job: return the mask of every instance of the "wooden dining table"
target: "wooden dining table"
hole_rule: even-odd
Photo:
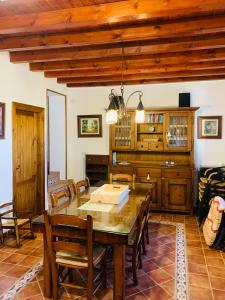
[[[141,203],[145,198],[146,192],[140,189],[134,191],[130,191],[129,195],[118,205],[104,205],[99,210],[99,203],[95,208],[95,205],[85,209],[80,207],[90,200],[90,195],[97,187],[91,187],[77,196],[75,196],[61,204],[58,208],[49,209],[48,214],[58,214],[75,215],[85,219],[87,215],[91,215],[93,219],[93,238],[94,242],[98,242],[107,245],[113,245],[114,274],[113,299],[118,300],[124,299],[125,283],[125,250],[130,235],[134,227],[139,211]],[[43,232],[44,248],[44,296],[49,298],[52,296],[51,271],[51,267],[48,258],[47,247],[44,229],[44,223],[43,216],[39,216],[31,221],[35,232]]]

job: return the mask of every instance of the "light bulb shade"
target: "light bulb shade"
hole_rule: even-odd
[[[144,123],[145,118],[145,114],[144,107],[142,103],[141,98],[140,100],[136,110],[135,121],[137,123]]]
[[[116,124],[118,120],[118,115],[117,110],[107,110],[106,115],[106,123],[110,125],[111,124]]]

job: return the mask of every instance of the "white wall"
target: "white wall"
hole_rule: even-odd
[[[181,83],[159,84],[136,86],[125,86],[125,100],[130,93],[138,89],[143,91],[143,103],[145,107],[164,106],[178,106],[178,94],[181,92],[191,92],[191,106],[196,106],[201,108],[196,112],[195,143],[195,158],[197,166],[216,166],[225,165],[225,80],[220,80],[216,81],[189,82]],[[108,127],[105,123],[105,110],[108,105],[108,97],[111,87],[96,87],[94,88],[74,88],[68,89],[68,94],[69,104],[68,111],[71,112],[68,118],[68,140],[70,141],[68,147],[68,178],[75,178],[75,180],[83,178],[85,173],[85,154],[109,154],[109,144]],[[77,115],[83,114],[103,114],[103,138],[77,138]],[[197,139],[197,115],[223,115],[222,134],[222,139],[210,140],[204,139]],[[138,103],[138,96],[133,96],[130,101],[129,106],[134,108]],[[119,93],[119,86],[115,88]]]
[[[66,134],[66,100],[65,96],[50,92],[48,92],[48,100],[49,106],[48,104],[49,114],[48,112],[49,120],[48,122],[49,126],[49,131],[48,129],[49,135],[49,171],[60,171],[60,179],[66,179],[67,176],[66,171],[66,157],[67,153],[66,140],[65,132]]]
[[[13,64],[9,62],[9,57],[8,53],[0,53],[0,102],[6,102],[6,114],[5,118],[6,122],[6,126],[5,139],[0,140],[0,203],[12,200],[12,101],[24,103],[42,107],[46,107],[46,89],[50,89],[65,94],[67,90],[65,86],[57,84],[55,79],[45,79],[43,73],[34,73],[30,71],[28,64]]]

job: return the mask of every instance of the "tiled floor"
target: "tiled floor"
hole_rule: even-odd
[[[176,227],[171,225],[159,225],[155,223],[150,223],[150,243],[147,247],[147,255],[143,257],[143,268],[138,271],[138,286],[133,286],[131,278],[131,274],[127,273],[126,288],[126,300],[139,300],[143,299],[158,300],[165,300],[173,299],[174,291],[176,235]],[[196,218],[189,216],[162,214],[152,214],[152,220],[165,221],[180,222],[185,224],[186,232],[188,262],[189,280],[189,292],[191,300],[206,300],[210,299],[217,300],[225,300],[225,254],[208,248],[205,244],[203,236],[198,227]],[[4,294],[13,283],[27,271],[32,266],[38,262],[42,256],[42,238],[39,234],[36,240],[25,240],[22,247],[18,249],[6,246],[0,246],[0,296]],[[16,295],[14,300],[28,299],[33,300],[44,299],[42,292],[43,284],[43,276],[40,274]],[[95,299],[108,300],[113,299],[112,292],[112,282],[113,274],[109,272],[108,277],[108,289],[97,293]],[[82,296],[78,299],[84,299]]]

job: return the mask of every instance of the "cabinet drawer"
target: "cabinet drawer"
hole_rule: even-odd
[[[159,151],[163,150],[163,142],[150,142],[149,145],[149,150],[154,151]]]
[[[133,167],[125,166],[111,166],[110,168],[110,172],[114,174],[120,174],[118,173],[125,174],[133,174],[134,170]]]
[[[136,176],[139,177],[147,177],[149,173],[149,175],[150,177],[155,178],[160,178],[161,176],[161,169],[156,168],[152,168],[148,167],[150,168],[137,168],[136,171]]]
[[[108,164],[109,158],[108,160],[108,156],[102,155],[97,156],[95,155],[87,155],[86,158],[86,164]]]
[[[192,178],[192,171],[189,169],[165,169],[164,174],[166,179],[167,178]]]
[[[149,147],[148,142],[137,142],[137,150],[145,150],[145,151],[149,149]]]

